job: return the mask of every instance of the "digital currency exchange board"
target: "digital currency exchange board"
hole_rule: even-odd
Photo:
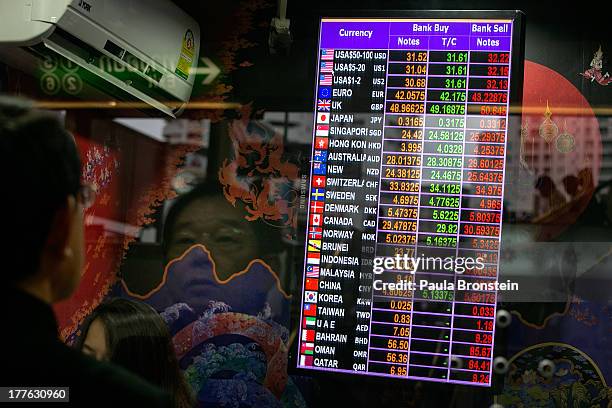
[[[308,214],[297,368],[488,386],[491,382],[501,228],[511,83],[515,18],[478,19],[410,18],[321,18],[320,25],[312,154],[307,204]],[[380,264],[385,258],[396,259],[412,259],[410,268]],[[448,268],[435,263],[424,268],[425,258],[455,261],[458,267]],[[477,260],[477,264],[461,263],[459,259]],[[417,257],[424,262],[415,267]]]

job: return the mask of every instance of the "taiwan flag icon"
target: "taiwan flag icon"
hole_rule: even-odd
[[[317,312],[317,305],[315,304],[305,304],[304,307],[304,316],[316,316]]]

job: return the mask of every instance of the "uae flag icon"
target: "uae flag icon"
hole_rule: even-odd
[[[303,328],[314,328],[316,325],[316,318],[314,317],[304,317],[303,320]]]

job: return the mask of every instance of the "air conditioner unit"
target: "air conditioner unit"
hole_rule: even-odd
[[[98,91],[117,99],[143,101],[173,117],[181,111],[189,100],[192,92],[199,55],[200,28],[197,22],[169,0],[0,0],[0,60],[23,70],[32,64],[38,64],[58,57],[66,59],[79,66],[86,75],[85,82]]]

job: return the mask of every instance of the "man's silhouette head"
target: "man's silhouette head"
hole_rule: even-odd
[[[69,297],[78,284],[83,261],[83,203],[88,190],[80,185],[80,162],[74,138],[63,127],[54,116],[34,110],[27,101],[0,96],[0,175],[2,182],[4,211],[2,242],[0,246],[2,286],[16,286],[48,302],[54,302]]]

